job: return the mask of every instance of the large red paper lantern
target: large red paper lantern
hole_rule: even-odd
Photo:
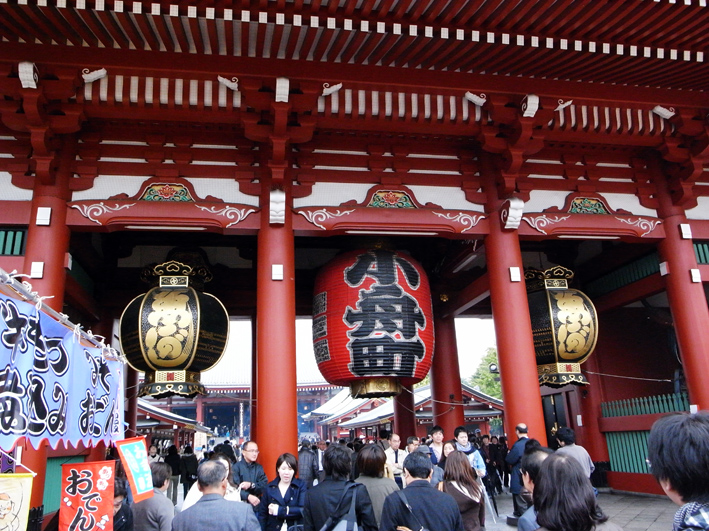
[[[348,252],[335,258],[321,269],[316,279],[313,309],[313,337],[316,360],[324,377],[334,385],[350,386],[352,396],[391,396],[401,391],[401,386],[411,385],[422,380],[430,370],[434,345],[434,331],[430,289],[427,277],[422,267],[408,255],[394,251],[379,249]]]

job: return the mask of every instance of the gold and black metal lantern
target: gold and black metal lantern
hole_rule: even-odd
[[[160,398],[176,395],[190,397],[207,393],[200,381],[200,372],[211,368],[219,361],[226,347],[229,327],[228,313],[220,301],[210,294],[199,292],[190,287],[190,278],[198,274],[191,266],[175,261],[170,261],[154,267],[148,276],[159,277],[159,285],[148,292],[135,298],[125,309],[120,321],[120,340],[122,349],[130,366],[136,370],[145,372],[145,379],[139,390],[139,396],[150,396]],[[204,277],[210,273],[204,268],[199,268],[199,274]]]
[[[558,387],[568,384],[575,384],[579,385],[588,383],[581,371],[580,365],[590,356],[596,345],[598,333],[598,322],[595,307],[589,298],[581,291],[568,288],[568,281],[573,278],[573,272],[561,266],[556,266],[543,271],[534,270],[525,271],[530,313],[540,384]]]

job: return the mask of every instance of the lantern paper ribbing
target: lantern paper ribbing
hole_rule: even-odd
[[[430,290],[425,272],[417,262],[407,255],[389,250],[359,250],[340,255],[323,267],[316,280],[313,310],[313,337],[316,360],[323,375],[330,383],[351,387],[353,396],[387,396],[398,393],[401,385],[408,386],[422,380],[430,370],[434,344],[433,323]]]

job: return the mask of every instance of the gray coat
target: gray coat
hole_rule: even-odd
[[[132,506],[133,519],[134,523],[134,531],[170,531],[172,522],[174,515],[174,507],[171,501],[163,492],[156,488],[153,488],[153,496],[137,503]]]
[[[172,531],[201,531],[209,529],[223,531],[261,531],[261,527],[251,507],[248,503],[228,501],[218,494],[206,494],[192,506],[175,516],[172,525]]]

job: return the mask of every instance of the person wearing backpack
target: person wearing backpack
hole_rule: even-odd
[[[343,520],[356,520],[357,531],[377,531],[378,529],[370,498],[365,486],[348,480],[351,467],[351,459],[349,453],[341,446],[337,444],[331,444],[324,453],[323,458],[324,480],[306,492],[303,514],[304,531],[333,531]]]

